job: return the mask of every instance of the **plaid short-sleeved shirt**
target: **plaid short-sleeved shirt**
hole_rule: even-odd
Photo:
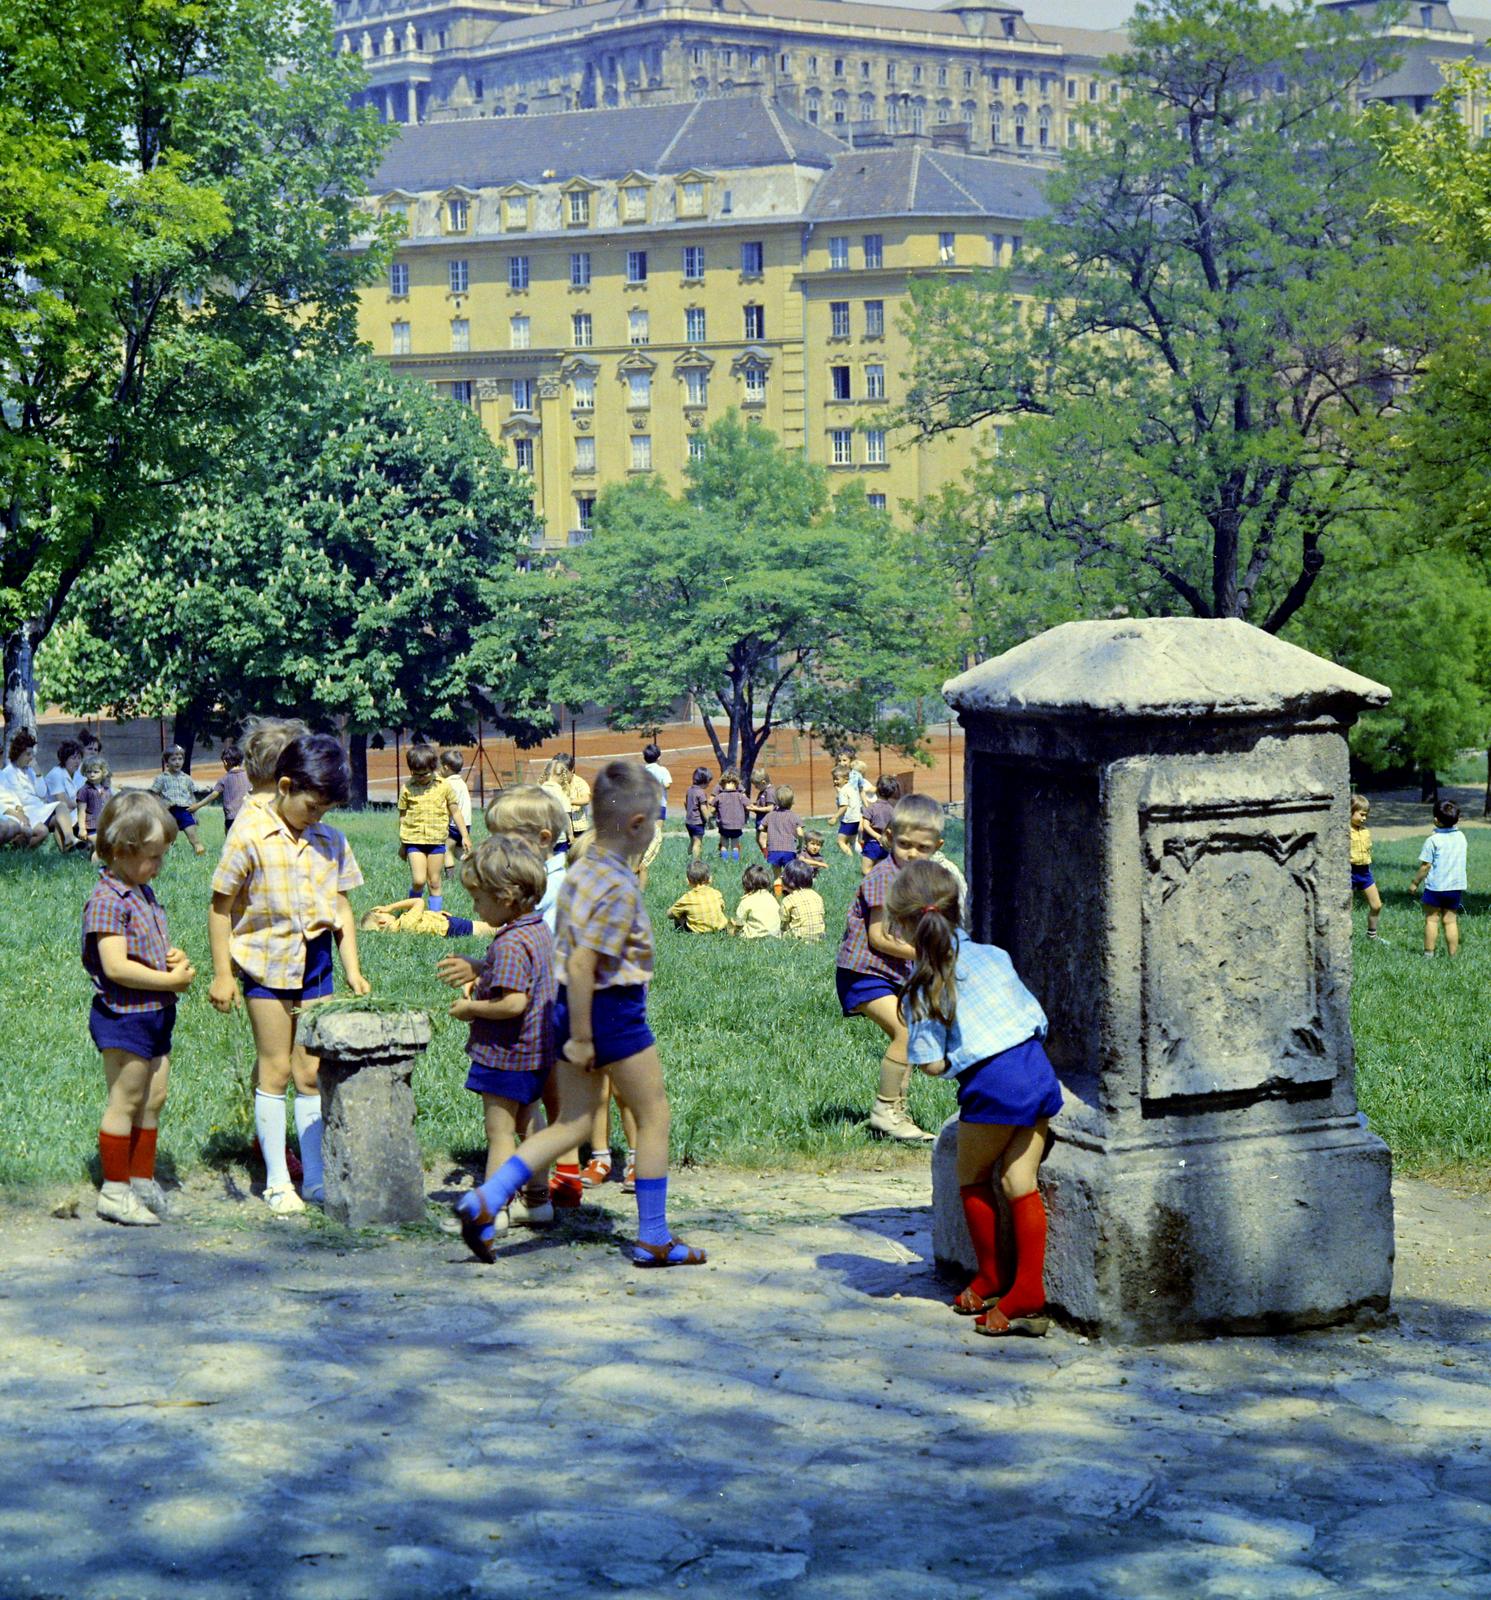
[[[443,842],[447,837],[453,791],[448,781],[441,777],[424,787],[406,783],[397,798],[400,817],[400,842],[405,843],[432,844]]]
[[[565,975],[571,949],[584,948],[597,953],[595,984],[596,989],[648,983],[653,971],[653,937],[637,878],[626,861],[598,844],[566,872],[558,899],[556,915],[555,970]]]
[[[539,1071],[552,1065],[555,1055],[553,1040],[553,1012],[556,995],[552,935],[536,911],[499,928],[478,969],[471,998],[488,1001],[507,993],[527,993],[530,1001],[521,1017],[498,1021],[478,1019],[471,1021],[466,1055],[478,1065],[506,1071]]]
[[[951,1028],[932,1018],[909,1021],[908,1058],[915,1066],[946,1059],[948,1072],[954,1076],[1033,1037],[1044,1038],[1049,1024],[1042,1007],[1016,974],[1008,954],[998,946],[976,944],[960,935],[956,942],[956,1010]]]
[[[763,818],[761,824],[766,836],[768,850],[772,852],[796,852],[798,835],[802,830],[801,821],[795,811],[774,809]]]
[[[323,823],[313,824],[296,837],[273,804],[245,805],[228,837],[212,881],[212,892],[233,898],[231,952],[233,963],[256,982],[274,989],[300,988],[304,975],[306,942],[337,927],[337,897],[361,885],[364,879],[343,833]]]
[[[728,830],[744,830],[749,819],[748,800],[743,790],[731,788],[719,788],[714,792],[713,801],[717,822],[720,828]]]
[[[871,913],[884,905],[890,882],[899,870],[891,856],[877,864],[862,880],[849,907],[845,934],[836,959],[839,968],[881,978],[898,987],[909,976],[909,964],[882,956],[871,949],[867,938],[867,928]]]
[[[708,884],[690,886],[670,907],[668,915],[671,920],[682,922],[689,933],[704,933],[723,930],[728,924],[723,898],[719,890]]]
[[[199,785],[188,773],[164,771],[152,782],[151,791],[168,806],[185,808],[191,806],[203,795],[210,791],[204,786]]]
[[[148,885],[127,885],[106,868],[84,905],[82,921],[82,964],[91,977],[97,997],[114,1012],[130,1014],[161,1011],[175,1003],[175,994],[125,987],[105,978],[97,949],[98,935],[124,935],[127,957],[163,973],[167,968],[168,937],[165,913]]]
[[[825,932],[825,907],[821,896],[816,890],[808,888],[793,891],[784,896],[781,906],[783,932],[791,937],[806,940],[818,940]]]

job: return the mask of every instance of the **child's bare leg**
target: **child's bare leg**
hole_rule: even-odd
[[[870,1129],[888,1137],[909,1142],[926,1142],[935,1137],[917,1126],[904,1105],[910,1072],[907,1056],[907,1031],[901,1016],[899,1002],[895,996],[881,996],[860,1006],[859,1013],[873,1022],[886,1036],[887,1046],[880,1064],[876,1101],[870,1116]]]
[[[1440,926],[1441,916],[1440,909],[1433,907],[1425,907],[1425,927],[1424,946],[1426,954],[1433,954],[1436,948]]]
[[[1452,957],[1457,955],[1459,946],[1458,923],[1458,913],[1446,908],[1442,913],[1442,918],[1447,952]]]
[[[558,1082],[559,1096],[558,1114],[551,1123],[526,1137],[513,1155],[470,1196],[463,1196],[456,1209],[459,1216],[477,1218],[483,1206],[494,1216],[508,1205],[513,1195],[568,1150],[575,1149],[591,1125],[600,1096],[601,1082],[599,1075],[586,1072],[561,1059],[553,1075]]]
[[[197,826],[193,824],[184,830],[187,839],[196,855],[200,856],[205,854],[205,847],[200,840]]]
[[[635,1151],[637,1138],[637,1124],[635,1116],[629,1106],[618,1102],[618,1108],[621,1119],[624,1137],[629,1151]]]
[[[1367,929],[1369,936],[1376,934],[1383,906],[1381,895],[1375,884],[1371,884],[1365,889],[1364,894],[1369,910]]]
[[[669,1149],[670,1112],[663,1081],[662,1065],[655,1045],[610,1066],[612,1081],[619,1103],[634,1116],[636,1129],[635,1157],[638,1218],[638,1243],[632,1261],[642,1266],[667,1266],[703,1264],[704,1252],[683,1244],[672,1237],[667,1220],[667,1169]]]
[[[1007,1125],[969,1123],[960,1120],[957,1131],[956,1170],[962,1207],[977,1261],[975,1277],[953,1303],[954,1309],[966,1314],[981,1311],[986,1303],[1005,1291],[999,1272],[997,1212],[994,1191],[995,1174],[1014,1130]]]
[[[521,1111],[516,1102],[496,1095],[483,1093],[484,1118],[487,1141],[485,1179],[491,1179],[502,1165],[517,1149],[517,1124]]]
[[[107,1049],[102,1052],[108,1094],[98,1136],[102,1184],[98,1207],[100,1216],[123,1223],[152,1223],[156,1220],[149,1210],[130,1198],[131,1178],[142,1154],[138,1146],[142,1138],[148,1143],[148,1175],[153,1175],[155,1132],[154,1120],[144,1134],[138,1124],[148,1113],[152,1080],[167,1058],[145,1059],[123,1049]]]
[[[434,901],[441,898],[444,869],[444,852],[431,852],[426,854],[427,876],[430,900]]]
[[[156,1063],[121,1049],[107,1049],[101,1052],[106,1077],[107,1093],[106,1105],[100,1124],[100,1132],[108,1136],[128,1138],[133,1127],[146,1112],[150,1081]]]
[[[255,1041],[259,1082],[254,1098],[255,1125],[266,1170],[265,1196],[292,1188],[286,1159],[286,1117],[285,1094],[292,1077],[292,1057],[295,1047],[296,1003],[268,997],[253,997],[245,1000]]]
[[[411,898],[422,898],[427,879],[427,859],[425,851],[410,849],[407,855],[407,863],[409,868],[412,891]]]
[[[847,836],[841,833],[836,835],[838,846],[841,852],[847,856],[852,856],[853,852]]]

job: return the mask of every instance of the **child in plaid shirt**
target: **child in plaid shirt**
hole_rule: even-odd
[[[170,813],[152,794],[132,793],[111,798],[101,813],[95,844],[104,868],[82,911],[82,961],[96,991],[88,1028],[102,1056],[109,1095],[98,1135],[103,1181],[96,1208],[100,1217],[127,1225],[155,1225],[169,1213],[166,1198],[154,1176],[158,1121],[166,1095],[177,996],[188,988],[196,975],[185,953],[169,944],[165,914],[149,886],[178,832]]]
[[[928,859],[909,862],[889,886],[884,907],[889,924],[913,949],[915,960],[902,992],[902,1014],[908,1029],[907,1059],[930,1076],[955,1075],[958,1087],[957,1171],[961,1200],[978,1263],[977,1275],[953,1304],[954,1311],[976,1317],[976,1332],[992,1336],[1046,1333],[1043,1273],[1048,1221],[1036,1182],[1050,1118],[1062,1109],[1062,1091],[1042,1043],[1048,1023],[1040,1004],[1019,979],[1005,951],[960,937],[957,881]],[[1016,1262],[1013,1281],[1002,1287],[996,1245],[996,1215],[993,1188],[995,1173],[1010,1207]]]
[[[163,771],[153,782],[151,790],[169,809],[178,829],[185,836],[195,855],[202,856],[206,851],[198,836],[195,813],[204,804],[214,791],[207,786],[199,784],[185,772],[185,750],[173,744],[162,752]]]
[[[455,1212],[467,1245],[480,1260],[494,1260],[492,1240],[498,1214],[539,1169],[588,1134],[608,1072],[618,1097],[636,1118],[635,1157],[639,1236],[632,1254],[636,1266],[665,1267],[703,1263],[705,1254],[672,1238],[666,1216],[669,1113],[660,1059],[646,1016],[646,987],[652,972],[652,931],[629,861],[643,853],[656,821],[658,785],[639,762],[612,761],[598,775],[593,791],[595,840],[585,857],[567,872],[557,908],[556,967],[562,980],[554,1013],[561,1109],[557,1122],[530,1137],[490,1180],[456,1202]]]

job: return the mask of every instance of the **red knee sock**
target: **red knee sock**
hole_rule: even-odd
[[[999,1291],[997,1249],[997,1214],[992,1190],[987,1183],[960,1186],[960,1197],[979,1269],[968,1288],[985,1300],[995,1296]]]
[[[552,1203],[561,1208],[574,1208],[581,1205],[584,1191],[578,1163],[560,1163],[555,1166],[554,1177],[550,1186]]]
[[[108,1135],[100,1131],[98,1143],[103,1181],[111,1183],[127,1184],[130,1176],[130,1136]]]
[[[1047,1231],[1047,1219],[1042,1197],[1037,1190],[1010,1202],[1016,1249],[1016,1268],[1014,1284],[998,1303],[1000,1312],[1010,1318],[1038,1314],[1045,1306],[1045,1296],[1043,1276]]]
[[[157,1128],[132,1127],[129,1143],[129,1174],[130,1178],[153,1179],[158,1132]]]

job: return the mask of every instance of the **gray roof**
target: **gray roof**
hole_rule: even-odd
[[[1432,96],[1444,88],[1446,79],[1440,60],[1431,49],[1406,50],[1400,56],[1398,65],[1363,90],[1363,98],[1373,100]]]
[[[946,216],[972,215],[1027,219],[1042,215],[1047,209],[1041,190],[1045,172],[1032,166],[995,157],[964,154],[917,145],[904,145],[892,148],[855,151],[841,155],[830,172],[817,186],[804,213],[809,220],[825,221],[911,214]]]
[[[1129,33],[1121,28],[1104,30],[1053,25],[1042,22],[1036,24],[1032,30],[1040,41],[1057,44],[1069,54],[1101,60],[1109,56],[1127,54],[1130,48]]]
[[[596,179],[618,178],[633,170],[655,173],[682,172],[691,168],[724,169],[798,163],[825,168],[847,148],[841,141],[776,106],[752,98],[722,98],[666,105],[430,123],[403,128],[371,181],[370,192],[426,191],[457,183],[476,188],[542,180],[545,174]]]

